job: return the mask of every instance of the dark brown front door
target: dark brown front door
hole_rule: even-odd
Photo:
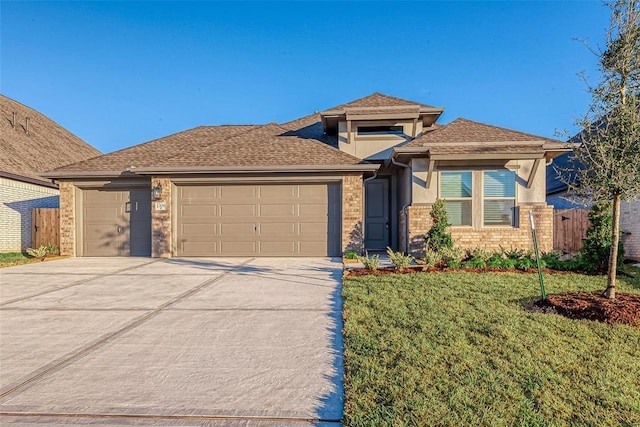
[[[382,178],[367,182],[365,188],[365,248],[368,250],[385,250],[390,244],[389,192],[389,180]]]

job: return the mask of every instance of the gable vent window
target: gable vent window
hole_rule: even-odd
[[[486,171],[484,174],[484,226],[507,225],[514,225],[514,216],[516,195],[515,192],[515,173],[512,171]]]
[[[403,126],[357,126],[357,136],[382,135],[402,135],[404,132]]]

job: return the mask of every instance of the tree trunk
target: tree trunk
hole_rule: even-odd
[[[610,249],[608,270],[607,287],[604,292],[604,296],[609,299],[615,299],[616,295],[616,279],[618,255],[618,251],[620,235],[619,229],[620,223],[620,208],[621,198],[619,194],[615,194],[613,198],[613,216],[611,248]]]

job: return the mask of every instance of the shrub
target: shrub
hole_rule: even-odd
[[[357,259],[358,257],[357,253],[354,251],[349,251],[345,253],[344,258],[347,259]]]
[[[536,261],[528,257],[523,257],[515,262],[515,267],[521,270],[525,270],[533,268],[537,268],[537,264]]]
[[[433,205],[430,214],[432,221],[432,225],[425,237],[425,241],[426,249],[429,249],[438,252],[445,248],[449,249],[453,247],[453,241],[451,235],[447,230],[449,226],[445,203],[443,199],[437,199]]]
[[[492,257],[493,253],[490,252],[479,247],[474,247],[476,248],[466,250],[466,255],[468,259],[468,260],[479,259],[483,261],[486,265],[486,262]]]
[[[464,267],[471,268],[483,268],[487,267],[487,265],[486,261],[481,258],[477,257],[469,260],[463,264]]]
[[[58,255],[60,252],[59,253],[59,249],[56,244],[50,243],[46,245],[46,251],[47,255]]]
[[[379,260],[380,256],[377,254],[370,256],[366,253],[365,252],[365,256],[360,256],[356,259],[363,263],[364,267],[370,270],[377,270],[379,267]]]
[[[401,270],[409,266],[414,259],[411,255],[406,255],[401,252],[395,252],[389,247],[387,247],[387,253],[389,257],[390,262],[394,265],[396,270]]]
[[[503,268],[504,264],[504,259],[501,255],[497,254],[493,254],[489,260],[487,262],[487,266],[493,268]]]
[[[44,258],[47,254],[47,250],[46,246],[42,245],[37,248],[27,248],[26,251],[29,256],[36,258]]]
[[[502,268],[509,269],[515,268],[516,265],[516,261],[514,259],[508,258],[502,260]]]
[[[464,252],[461,248],[457,247],[453,247],[449,248],[444,248],[438,251],[447,267],[459,267],[461,262],[464,258]]]
[[[611,208],[611,203],[601,202],[593,205],[588,215],[591,225],[588,229],[586,238],[583,247],[579,253],[579,257],[586,270],[602,272],[607,271],[611,246],[612,223],[613,223]],[[618,247],[618,265],[622,265],[623,261],[624,249],[621,240]]]
[[[424,265],[430,267],[435,265],[440,262],[442,258],[440,254],[437,252],[428,248],[425,250],[424,261]]]
[[[507,259],[516,260],[526,257],[531,255],[532,251],[521,250],[519,249],[515,249],[512,247],[508,250],[505,249],[501,246],[500,246],[503,256],[507,258]]]

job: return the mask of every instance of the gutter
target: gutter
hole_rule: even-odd
[[[14,174],[7,172],[0,171],[0,177],[1,177],[13,180],[46,187],[57,189],[58,185],[52,182],[37,179],[28,177],[21,175]],[[41,176],[46,177],[42,173]]]
[[[378,170],[381,165],[373,164],[356,164],[352,165],[304,165],[282,166],[218,166],[214,167],[208,166],[186,167],[142,167],[130,171],[135,174],[145,175],[182,174],[234,174],[257,173],[278,173],[285,172],[289,173],[302,172],[306,173],[315,172],[365,172],[369,171],[374,172]]]

